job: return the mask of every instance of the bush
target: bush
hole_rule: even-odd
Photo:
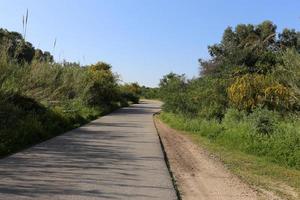
[[[258,134],[267,135],[271,135],[274,131],[278,123],[279,119],[279,114],[273,111],[261,108],[256,108],[249,116],[249,121],[253,124],[254,132],[254,133]]]
[[[34,100],[27,97],[23,97],[18,94],[14,94],[10,93],[6,94],[2,92],[0,94],[0,111],[1,109],[0,118],[0,139],[1,137],[0,144],[0,156],[8,154],[32,144],[36,143],[51,137],[64,131],[68,129],[72,128],[72,124],[62,116],[57,114],[43,106]]]
[[[139,83],[133,83],[129,84],[125,84],[120,86],[121,99],[122,99],[127,102],[129,101],[133,103],[139,103],[141,93],[142,93],[141,87],[137,84]]]
[[[238,109],[229,108],[226,112],[223,120],[222,121],[223,126],[226,128],[228,128],[233,127],[241,122],[246,119],[247,114],[246,112],[237,110]]]
[[[133,93],[129,92],[124,92],[121,94],[121,98],[124,99],[124,102],[128,102],[129,101],[133,103],[139,103],[139,96]]]
[[[142,86],[141,91],[141,97],[148,99],[161,99],[160,91],[159,88],[153,88]]]
[[[235,109],[228,109],[225,115],[224,119],[221,123],[214,120],[208,120],[201,118],[188,118],[183,115],[162,112],[160,118],[165,122],[169,124],[174,128],[181,130],[188,131],[207,138],[212,142],[229,149],[236,151],[241,151],[250,154],[263,157],[268,160],[283,166],[294,167],[292,168],[300,169],[299,155],[300,149],[300,122],[298,117],[283,119],[278,113],[270,111],[266,109],[258,108],[253,113],[249,114],[243,111],[239,111]]]
[[[192,118],[186,118],[186,116],[182,115],[178,115],[170,113],[162,112],[160,116],[161,119],[165,122],[169,124],[173,127],[181,130],[188,131],[207,137],[210,139],[214,140],[222,133],[223,129],[221,125],[216,121],[210,121],[203,119],[199,118],[195,118],[191,119]]]
[[[209,120],[212,119],[221,120],[224,116],[226,108],[228,104],[226,89],[228,82],[225,80],[217,79],[209,77],[203,77],[195,80],[191,80],[188,88],[187,97],[192,101],[196,111],[198,117],[204,118]]]
[[[88,68],[80,68],[76,66],[71,66],[65,67],[58,64],[41,63],[25,64],[9,63],[1,62],[0,69],[3,73],[0,77],[1,84],[0,93],[0,148],[0,155],[5,155],[54,136],[65,131],[85,123],[99,115],[107,113],[116,108],[116,105],[120,98],[116,80],[114,76],[110,71],[102,72],[102,71],[91,74]]]
[[[40,141],[47,139],[68,130],[79,126],[91,120],[100,115],[105,114],[121,106],[127,106],[129,100],[137,103],[139,98],[139,87],[133,84],[131,88],[125,88],[121,91],[118,82],[118,76],[111,71],[111,65],[101,62],[88,66],[81,66],[77,63],[70,63],[65,61],[62,63],[54,63],[52,54],[34,48],[31,44],[25,41],[20,34],[0,29],[0,156],[8,154]]]

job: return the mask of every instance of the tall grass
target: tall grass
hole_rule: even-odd
[[[213,143],[217,144],[233,151],[240,151],[249,154],[265,158],[267,161],[276,163],[282,166],[300,169],[300,119],[296,116],[283,118],[276,112],[263,109],[256,109],[253,113],[249,114],[233,109],[229,109],[226,113],[224,119],[220,122],[213,120],[209,120],[202,118],[196,118],[190,119],[183,115],[163,112],[160,116],[162,120],[177,129],[187,131],[209,139]]]
[[[75,64],[63,64],[33,61],[32,63],[20,63],[6,57],[4,52],[0,57],[0,156],[6,155],[28,146],[52,137],[65,131],[79,126],[120,106],[126,99],[121,99],[122,95],[118,93],[119,90],[116,76],[110,71],[92,71],[87,67],[81,67]]]

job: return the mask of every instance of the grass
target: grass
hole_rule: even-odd
[[[78,127],[94,119],[111,111],[116,107],[104,110],[96,107],[88,107],[77,102],[75,102],[58,106],[46,106],[31,98],[16,94],[6,94],[0,93],[0,138],[0,157],[6,156],[35,144],[51,138],[67,131]]]
[[[127,105],[127,99],[121,99],[118,90],[117,79],[113,73],[109,70],[105,71],[93,71],[87,67],[80,67],[71,63],[66,66],[66,64],[33,61],[32,63],[19,63],[0,54],[0,157],[6,156],[32,145],[48,139],[84,124],[121,106]]]
[[[299,197],[300,191],[300,171],[293,167],[289,167],[275,162],[267,156],[260,156],[251,154],[251,152],[243,151],[244,150],[238,147],[245,145],[245,141],[241,142],[239,137],[234,134],[229,134],[227,129],[227,136],[223,136],[226,129],[223,124],[216,121],[196,120],[187,119],[181,116],[169,113],[162,112],[159,119],[168,124],[173,128],[184,131],[183,133],[189,136],[196,144],[200,145],[217,156],[225,165],[229,170],[262,193],[266,191],[271,191],[277,195],[286,199],[297,199],[297,194]],[[228,142],[231,140],[236,142]],[[240,141],[239,146],[237,141]],[[234,125],[238,128],[237,124]],[[237,146],[232,146],[234,144]]]
[[[138,104],[139,98],[140,88],[138,84],[134,83],[121,85],[118,75],[112,71],[112,65],[102,62],[98,62],[92,65],[82,66],[78,63],[66,62],[58,63],[53,60],[53,56],[49,53],[35,48],[25,40],[27,25],[28,11],[23,18],[23,36],[15,32],[10,32],[4,29],[0,29],[0,156],[6,156],[17,151],[57,135],[86,123],[99,116],[106,114],[119,107],[128,106],[130,101]]]

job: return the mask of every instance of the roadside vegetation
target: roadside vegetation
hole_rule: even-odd
[[[0,156],[4,156],[31,145],[42,141],[88,122],[96,117],[110,112],[119,107],[126,106],[131,102],[136,103],[139,101],[140,88],[137,83],[120,85],[118,75],[112,72],[112,66],[106,63],[102,62],[86,66],[82,66],[77,63],[66,62],[60,63],[55,62],[52,55],[48,52],[33,47],[31,43],[27,42],[21,34],[3,29],[0,29]]]
[[[152,88],[144,86],[142,86],[141,89],[141,98],[150,99],[160,99],[160,91],[158,87],[156,88]]]
[[[159,96],[164,102],[163,111],[160,117],[163,121],[175,128],[192,133],[193,137],[220,153],[225,162],[231,163],[234,171],[239,171],[241,176],[252,183],[266,185],[263,179],[273,178],[277,181],[281,180],[287,185],[295,189],[299,195],[300,145],[300,53],[300,33],[292,29],[285,29],[280,33],[276,34],[276,25],[269,21],[265,21],[258,25],[246,24],[240,24],[234,28],[228,27],[224,32],[221,42],[208,47],[211,59],[205,60],[200,59],[200,72],[198,78],[188,79],[184,76],[172,73],[165,75],[160,81]],[[240,164],[233,163],[241,155],[245,155]],[[248,170],[246,174],[243,170]]]

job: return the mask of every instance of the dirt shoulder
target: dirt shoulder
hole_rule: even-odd
[[[193,143],[191,139],[187,136],[182,134],[178,134],[178,132],[164,124],[157,119],[154,120],[159,133],[170,164],[170,167],[176,181],[177,186],[183,200],[201,200],[199,199],[208,200],[254,200],[259,198],[256,191],[251,188],[229,172],[223,165],[221,162],[214,158],[207,152],[197,145]]]

